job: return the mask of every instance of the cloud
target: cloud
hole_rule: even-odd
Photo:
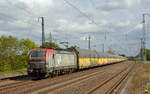
[[[130,21],[125,21],[127,22],[119,22],[118,21],[117,26],[121,27],[125,27],[130,25]]]
[[[74,0],[67,0],[81,10],[84,13],[88,15],[91,19],[95,21],[96,24],[92,23],[91,21],[76,10],[67,4],[62,0],[7,0],[0,0],[0,35],[6,35],[8,34],[21,38],[27,37],[39,44],[41,43],[41,22],[38,22],[38,17],[43,16],[45,17],[45,31],[46,37],[48,40],[49,32],[52,32],[52,34],[57,41],[58,43],[63,40],[66,41],[66,40],[70,42],[70,46],[75,44],[80,45],[81,48],[87,48],[87,42],[83,41],[80,41],[80,37],[82,37],[87,34],[89,34],[93,35],[95,39],[91,41],[92,45],[98,45],[102,43],[106,43],[106,49],[108,49],[110,45],[108,44],[112,44],[119,43],[116,45],[122,45],[125,41],[125,36],[124,34],[128,33],[128,39],[136,41],[140,41],[139,40],[141,36],[141,31],[142,25],[138,24],[142,19],[141,20],[142,13],[146,13],[150,11],[149,9],[150,7],[149,5],[150,1],[148,0],[143,0],[141,3],[141,0],[93,0],[92,5],[90,1]],[[124,49],[128,49],[128,45],[124,45]],[[107,39],[105,42],[105,33],[106,32]],[[100,46],[96,46],[95,50],[96,48],[98,51]],[[115,46],[112,46],[112,49],[115,49]],[[117,50],[123,52],[127,53],[125,51]],[[147,44],[150,49],[150,44]],[[128,52],[129,55],[131,53],[129,52]],[[131,32],[128,31],[133,31]]]
[[[76,22],[72,23],[71,21],[71,24],[68,20],[64,19],[61,19],[57,20],[57,21],[59,25],[57,26],[59,26],[58,29],[71,32],[71,31],[75,32],[73,31],[86,32],[91,32],[95,30],[96,26],[97,25],[92,24],[88,21],[83,23],[74,23]],[[104,21],[103,23],[105,23]]]
[[[141,0],[111,0],[107,1],[102,1],[101,4],[98,5],[98,0],[97,2],[96,6],[97,4],[97,9],[108,11],[115,11],[128,9],[138,7],[141,5]]]
[[[108,2],[107,4],[109,7],[116,8],[120,7],[121,4],[120,3],[115,1],[116,2]]]
[[[33,0],[20,0],[18,1],[23,2],[27,5],[32,8],[37,5],[39,5],[39,7],[43,7],[52,6],[53,4],[53,0],[44,0],[44,3],[43,0],[35,0],[37,1]]]
[[[129,9],[130,8],[134,6],[137,6],[141,4],[141,0],[125,0],[125,2]]]

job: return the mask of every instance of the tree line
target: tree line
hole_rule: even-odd
[[[31,41],[29,38],[25,39],[23,37],[20,41],[18,38],[11,36],[1,36],[0,39],[0,72],[9,71],[16,70],[24,68],[28,68],[27,67],[28,54],[30,50],[35,48],[39,48],[39,47],[36,43]],[[52,42],[46,42],[46,46],[50,46],[54,48],[58,48],[59,46],[56,44]]]
[[[27,65],[28,51],[31,49],[36,48],[39,46],[30,40],[31,39],[26,38],[28,39],[24,39],[24,38],[20,40],[15,37],[11,36],[1,36],[0,39],[0,72],[15,70],[27,67]]]

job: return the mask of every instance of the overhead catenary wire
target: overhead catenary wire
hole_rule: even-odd
[[[10,0],[6,0],[7,3],[12,6],[17,8],[18,9],[22,10],[27,14],[29,15],[27,16],[32,16],[31,13],[32,12],[26,9],[28,8],[24,9],[26,8],[17,7],[19,6],[14,6]]]
[[[34,15],[33,12],[31,12],[32,9],[30,8],[30,10],[28,10],[27,8],[21,8],[22,7],[14,6],[10,0],[6,0],[6,1],[10,5],[17,8],[17,9],[23,10],[24,13],[25,13],[25,15],[27,15],[28,19],[30,15],[30,17],[32,17],[32,18],[37,18],[38,19],[39,16]],[[31,23],[30,22],[25,22],[25,21],[23,21],[24,23],[30,24],[30,25],[33,25],[38,27],[40,27],[40,24],[36,24],[31,22]],[[49,25],[45,24],[45,27],[50,28],[51,26],[49,26]],[[30,19],[31,19],[31,18]],[[31,20],[30,20],[31,21]]]
[[[90,20],[92,23],[96,24],[97,26],[100,26],[94,21],[94,19],[91,18],[90,16],[88,16],[88,15],[80,10],[80,9],[68,1],[70,1],[64,0],[69,5],[72,6],[73,8],[76,9],[80,14],[82,14],[84,17],[86,17],[87,19]],[[23,8],[20,8],[18,7],[19,9],[23,10],[26,14],[30,14],[30,11],[27,10]],[[27,21],[21,20],[23,23],[28,23],[28,24],[34,25],[34,24],[31,23],[29,22],[26,22]],[[13,20],[16,20],[16,19],[12,18]],[[106,35],[105,35],[105,40],[106,40]],[[92,1],[91,3],[93,2],[93,0],[89,0]],[[35,25],[39,26],[36,23]],[[10,2],[10,0],[6,0]],[[17,7],[17,6],[16,6]],[[32,16],[32,15],[31,15]],[[18,20],[18,19],[17,19]]]
[[[22,8],[17,6],[14,6],[10,0],[6,0],[6,1],[10,5],[18,9],[23,10],[23,11],[27,15],[28,19],[30,15],[30,17],[35,18],[35,16],[33,16],[33,13],[31,13],[31,11],[27,10],[28,9]],[[30,24],[30,25],[38,26],[39,27],[39,24],[31,23],[26,21],[27,21],[21,20],[23,23]],[[14,20],[18,20],[18,19],[14,19]],[[32,14],[32,15],[31,14]],[[12,18],[12,17],[11,17]],[[30,21],[31,21],[31,20]]]
[[[8,0],[4,1],[10,6],[17,9],[22,10],[18,12],[24,12],[22,13],[24,14],[20,13],[23,15],[26,15],[26,18],[24,19],[18,19],[17,16],[14,16],[14,17],[10,15],[4,13],[0,13],[2,15],[10,20],[10,21],[8,22],[17,24],[17,27],[15,28],[20,28],[20,23],[25,24],[29,27],[26,27],[26,30],[23,31],[29,31],[25,33],[27,34],[25,35],[29,36],[27,37],[31,36],[31,31],[30,27],[32,27],[32,31],[36,29],[36,28],[40,28],[40,24],[34,23],[37,22],[32,20],[35,18],[37,19],[39,17],[37,17],[30,11],[33,9],[29,10],[27,9],[29,8],[24,8],[20,6],[15,5],[11,2],[13,1]],[[34,36],[33,33],[32,36]]]
[[[93,19],[87,15],[87,14],[83,12],[77,7],[68,1],[66,0],[64,0],[65,2],[77,11],[89,20],[94,24],[98,26],[100,25],[98,24],[93,20],[95,19]]]
[[[15,6],[12,3],[10,0],[6,0],[6,1],[10,5],[17,8],[17,9],[23,10],[24,13],[27,15],[27,17],[29,18],[29,16],[33,18],[37,18],[38,19],[38,17],[37,16],[33,14],[33,12],[31,12],[32,9],[31,10],[27,10],[27,8],[21,8],[21,7]],[[40,24],[36,24],[32,22],[28,22],[23,20],[23,19],[22,22],[27,23],[27,24],[33,25],[38,27],[40,27]],[[51,27],[49,25],[45,24],[46,27],[49,28]],[[30,19],[29,21],[31,21]],[[31,19],[31,18],[30,18]]]
[[[65,2],[76,10],[85,17],[93,23],[97,25],[98,26],[99,26],[92,18],[91,20],[91,16],[90,18],[86,13],[83,12],[77,7],[68,1],[66,0],[64,0]],[[90,0],[90,1],[92,4],[93,6],[93,2]],[[106,41],[106,35],[105,33],[105,38],[104,38]],[[128,52],[127,50],[126,52]],[[133,30],[134,30],[134,29],[133,28]],[[125,49],[124,48],[124,50],[125,50]]]
[[[34,25],[35,26],[39,27],[37,24],[33,24],[33,23],[28,22],[21,19],[19,19],[15,17],[6,14],[8,14],[2,13],[0,12],[0,14],[3,17],[9,19],[7,20],[9,23],[13,23],[13,24],[8,24],[10,26],[13,25],[14,23],[17,24],[17,27],[14,28],[20,28],[21,26],[20,26],[20,21],[23,24],[31,25],[32,26]],[[26,34],[28,37],[31,36],[31,32],[30,32],[31,31],[31,29],[29,30],[29,28],[26,28],[26,30],[25,29],[22,30],[27,31],[28,30],[28,32]],[[34,35],[32,35],[32,38]],[[30,33],[30,34],[29,33]]]
[[[83,12],[77,7],[68,1],[66,0],[64,0],[65,2],[77,11],[81,14],[83,14],[81,15],[85,17],[94,24],[99,27],[99,24],[96,23],[93,18],[89,17],[86,13]],[[88,46],[89,50],[90,48],[90,43],[91,45],[90,40],[90,35],[91,37],[90,31],[88,37],[89,35]]]
[[[23,23],[29,24],[32,25],[38,25],[36,24],[30,23],[26,21],[17,19],[17,18],[10,16],[4,13],[1,13],[0,11],[0,15],[4,17],[9,19],[10,20],[14,20],[9,22],[14,23],[13,21],[18,21],[18,20],[22,22]]]

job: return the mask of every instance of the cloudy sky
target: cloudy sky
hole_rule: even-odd
[[[82,40],[84,36],[91,35],[92,37],[91,44],[91,48],[101,52],[104,43],[106,52],[109,48],[113,50],[117,53],[122,53],[128,55],[135,55],[139,52],[140,46],[140,40],[142,37],[142,13],[150,13],[150,0],[66,0],[9,0],[0,0],[0,36],[5,35],[7,36],[10,35],[20,38],[29,38],[33,41],[40,45],[41,43],[41,21],[38,22],[38,17],[45,16],[45,27],[46,39],[48,40],[50,31],[52,33],[53,39],[55,42],[59,43],[63,41],[68,41],[70,46],[73,45],[77,45],[83,48],[88,48],[87,45],[88,42],[86,40]],[[150,32],[148,27],[150,26],[149,22],[149,18],[150,17],[146,16],[146,30],[147,48],[150,48],[150,44],[148,40],[150,37],[149,32]],[[61,48],[63,46],[60,44]]]

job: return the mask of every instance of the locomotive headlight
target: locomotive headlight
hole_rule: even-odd
[[[27,67],[30,68],[30,67],[29,63]]]

